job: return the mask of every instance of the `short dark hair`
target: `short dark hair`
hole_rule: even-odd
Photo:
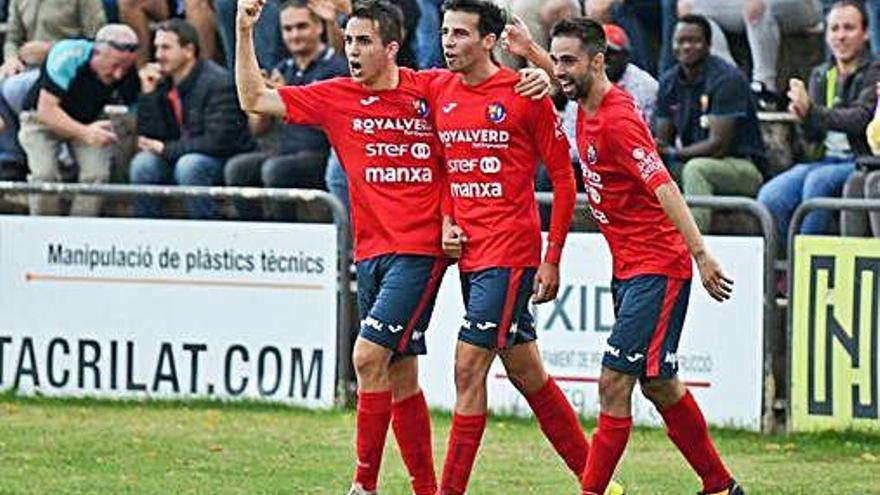
[[[382,43],[386,46],[392,42],[402,43],[403,35],[403,14],[399,7],[386,0],[360,0],[354,3],[351,14],[349,18],[358,18],[370,20],[378,24],[379,32]]]
[[[603,27],[600,23],[592,19],[584,17],[576,17],[559,20],[551,29],[551,38],[560,37],[571,37],[580,40],[583,47],[591,57],[599,53],[606,53],[607,49],[607,41]]]
[[[711,26],[706,17],[696,14],[688,14],[679,18],[678,23],[690,24],[698,26],[701,30],[708,46],[712,44],[712,31]]]
[[[191,44],[194,48],[196,58],[200,57],[200,46],[198,32],[192,24],[180,18],[172,18],[157,24],[156,33],[163,31],[173,33],[177,35],[179,44],[183,47]]]
[[[280,6],[278,12],[282,12],[290,8],[296,8],[305,9],[309,11],[313,20],[317,23],[322,23],[322,20],[309,5],[309,0],[285,0]]]
[[[495,4],[487,0],[446,0],[441,7],[444,14],[449,11],[464,12],[478,15],[479,19],[478,24],[478,30],[481,38],[490,34],[494,34],[499,39],[507,23],[507,17],[502,9]]]
[[[838,0],[829,8],[828,13],[832,10],[848,7],[855,8],[859,13],[861,17],[863,30],[867,31],[869,23],[869,17],[864,3],[856,0]]]

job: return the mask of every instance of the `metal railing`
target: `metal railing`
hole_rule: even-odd
[[[802,224],[808,213],[818,210],[828,210],[839,211],[843,210],[866,211],[880,211],[880,199],[854,199],[832,198],[814,198],[803,202],[794,212],[787,235],[788,274],[789,280],[787,291],[787,299],[793,304],[793,293],[795,277],[795,240]],[[786,323],[786,337],[785,368],[787,372],[786,400],[790,405],[792,384],[790,371],[792,350],[793,312],[790,309]],[[787,414],[788,425],[790,425],[791,408],[789,406]]]
[[[350,391],[346,385],[354,380],[349,366],[352,349],[351,329],[352,325],[350,309],[353,303],[350,287],[351,277],[350,227],[348,214],[340,201],[329,193],[322,190],[238,187],[170,186],[113,184],[88,184],[4,182],[0,181],[0,197],[12,194],[35,194],[64,196],[85,195],[113,197],[196,198],[264,200],[291,202],[297,201],[308,202],[318,201],[328,205],[332,212],[337,230],[337,249],[339,257],[337,289],[337,358],[336,366],[337,402],[344,403],[349,400]]]
[[[774,409],[776,402],[778,384],[785,383],[785,376],[779,376],[776,372],[776,355],[779,350],[774,333],[770,331],[776,324],[779,308],[775,296],[774,264],[779,242],[778,236],[772,216],[767,208],[752,198],[729,196],[688,196],[684,199],[690,207],[708,208],[715,210],[744,212],[758,220],[764,242],[763,342],[763,371],[762,428],[766,433],[778,429],[778,422]],[[539,204],[552,205],[552,192],[540,192],[536,194]],[[587,210],[589,206],[588,196],[582,193],[577,196],[576,209]]]
[[[210,198],[217,199],[263,199],[279,201],[320,201],[330,206],[337,228],[337,248],[339,253],[338,298],[337,354],[336,371],[337,401],[343,403],[350,400],[354,378],[351,371],[352,327],[351,309],[353,304],[351,281],[350,229],[348,215],[341,203],[327,192],[318,190],[226,187],[208,187],[42,183],[0,182],[0,196],[12,194],[42,194],[68,196],[83,194],[110,197]],[[766,208],[752,198],[716,196],[690,196],[685,198],[689,206],[720,210],[745,212],[758,220],[765,244],[764,259],[764,277],[763,328],[764,386],[762,428],[766,431],[773,431],[777,425],[773,408],[779,383],[788,377],[778,377],[774,371],[775,357],[778,349],[769,330],[775,326],[778,308],[775,297],[774,261],[779,241],[772,217]],[[799,224],[804,214],[801,209],[823,207],[807,201],[796,213],[792,225]],[[536,196],[539,204],[552,205],[552,193],[538,192]],[[589,204],[587,194],[578,194],[577,209],[586,210]],[[847,202],[840,207],[864,209],[865,202]],[[880,200],[868,204],[880,210]]]

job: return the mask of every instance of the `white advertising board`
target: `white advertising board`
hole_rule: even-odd
[[[89,396],[123,398],[189,398],[193,397],[250,398],[315,407],[332,407],[336,359],[337,279],[336,231],[334,225],[311,225],[159,220],[0,217],[0,389],[15,388],[22,392],[59,396]]]
[[[708,296],[695,273],[687,317],[679,349],[680,376],[689,386],[711,424],[759,430],[761,417],[763,349],[763,240],[759,238],[729,237],[706,237],[706,244],[735,282],[732,299],[720,304]],[[611,261],[607,245],[600,234],[573,233],[568,236],[561,266],[561,286],[557,301],[536,307],[538,342],[546,366],[581,415],[590,416],[598,415],[598,379],[604,346],[614,321],[613,307],[610,289]],[[420,365],[420,377],[431,407],[450,409],[454,406],[453,360],[456,338],[464,313],[457,271],[453,267],[447,273],[442,285],[433,318],[427,334],[429,354]],[[506,378],[502,364],[496,358],[488,378],[490,409],[497,412],[529,414],[528,404]],[[633,409],[635,421],[645,424],[659,424],[660,418],[653,406],[636,391]]]

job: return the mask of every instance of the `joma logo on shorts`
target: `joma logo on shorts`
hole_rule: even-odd
[[[617,348],[611,345],[606,343],[605,350],[604,348],[604,353],[608,354],[616,358],[620,358],[620,350]]]
[[[374,329],[378,331],[383,331],[383,323],[373,318],[373,317],[368,316],[360,322],[363,327],[369,327]]]

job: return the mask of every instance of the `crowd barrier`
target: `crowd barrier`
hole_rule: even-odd
[[[797,284],[796,264],[798,260],[795,234],[806,214],[815,209],[835,209],[880,210],[880,201],[829,199],[812,200],[805,203],[795,213],[788,239],[789,272],[793,281],[789,286],[788,303],[790,308],[783,343],[779,343],[777,330],[782,308],[775,296],[774,262],[780,241],[768,211],[753,199],[739,197],[687,197],[689,206],[745,212],[757,219],[760,225],[763,244],[762,310],[763,316],[763,344],[762,415],[760,429],[766,432],[779,430],[787,425],[789,429],[815,429],[825,427],[811,423],[800,428],[797,418],[799,403],[795,400],[793,386],[799,383],[793,376],[793,328],[798,308],[794,288]],[[239,199],[318,202],[326,204],[334,214],[338,265],[336,287],[337,294],[334,374],[335,404],[351,403],[354,397],[354,380],[351,363],[351,346],[357,326],[352,317],[354,306],[353,289],[351,281],[350,228],[347,214],[338,200],[326,192],[313,190],[245,188],[64,184],[34,184],[14,182],[0,182],[0,195],[47,194],[66,196],[81,194],[128,198],[138,197]],[[880,272],[879,248],[874,244],[868,244],[862,257],[862,269],[874,274],[873,286],[863,299],[874,304],[867,312],[871,326],[861,341],[850,332],[834,331],[827,340],[840,342],[842,350],[857,363],[852,368],[865,376],[852,384],[852,412],[859,417],[874,418],[872,425],[876,424],[877,398],[877,357],[878,321],[877,303],[880,293],[875,289]],[[826,396],[812,401],[807,407],[822,412],[832,400]],[[579,194],[577,200],[578,209],[584,212],[588,208],[587,195]],[[544,205],[552,203],[552,193],[537,193],[537,200]],[[852,427],[851,423],[838,421],[829,427]],[[820,374],[816,378],[831,384],[839,373],[832,379]],[[840,238],[834,238],[836,243],[841,244]],[[840,354],[840,350],[828,351]]]
[[[336,333],[331,340],[335,341],[336,347],[333,356],[346,356],[346,359],[334,359],[334,369],[332,381],[336,388],[334,393],[332,388],[330,394],[335,396],[337,403],[343,403],[350,398],[351,389],[344,385],[354,382],[350,365],[352,316],[350,309],[354,303],[350,289],[351,281],[350,227],[347,213],[338,199],[326,192],[318,190],[251,188],[159,186],[106,185],[84,184],[54,184],[48,183],[36,184],[16,182],[0,182],[0,196],[30,194],[46,194],[67,197],[84,194],[106,197],[127,198],[145,197],[164,198],[206,198],[232,200],[240,199],[257,200],[319,202],[328,206],[332,212],[335,222],[335,249],[329,248],[332,255],[332,273],[338,274],[335,284],[336,302],[335,314],[332,320],[336,325]],[[120,348],[126,345],[135,346],[138,342],[109,341],[102,347],[88,339],[84,344],[81,339],[78,344],[84,348],[78,356],[79,363],[68,364],[73,370],[64,370],[56,375],[66,376],[70,373],[76,374],[78,365],[80,385],[82,389],[84,376],[93,371],[96,389],[100,376],[95,361],[102,355],[109,355],[110,365],[115,370],[117,363],[117,350],[120,356],[124,354]],[[278,370],[273,372],[277,376],[268,380],[275,380],[274,389],[278,390],[281,379],[281,369],[282,357],[279,350],[267,346],[259,352],[259,374],[261,380],[264,373],[268,376],[270,363],[277,363]],[[256,360],[258,356],[252,356],[259,348],[254,348],[248,355],[248,350],[232,344],[226,355],[226,381],[230,383],[230,367],[243,360]],[[77,349],[70,350],[71,343],[56,340],[48,343],[48,352],[51,357],[53,353],[76,354]],[[168,364],[170,357],[159,353],[156,375],[157,383],[161,377],[169,381]],[[173,234],[185,236],[188,230],[200,226],[213,224],[210,222],[194,222],[184,220],[176,231],[181,234]],[[198,363],[197,359],[201,344],[192,344],[187,350],[193,363],[193,374]],[[258,230],[257,236],[246,232],[240,235],[258,237],[260,230],[269,232],[268,222],[250,225]],[[284,234],[284,230],[296,226],[291,224],[278,224],[273,226],[272,232]],[[207,391],[210,396],[218,384],[208,383],[198,389],[201,395]],[[34,355],[34,348],[22,347],[21,356]],[[226,282],[212,279],[197,281],[204,284],[218,284]],[[262,286],[246,281],[238,285],[245,287],[258,288]],[[296,365],[303,366],[302,357],[296,355],[291,358]],[[296,315],[289,319],[289,328],[296,329]],[[55,258],[60,258],[66,254],[61,248],[56,248]],[[112,389],[116,390],[116,374],[110,374]],[[175,221],[169,220],[161,220],[155,225],[170,225]],[[291,381],[298,377],[293,369],[286,378]],[[12,236],[18,235],[18,231],[0,243],[9,246]],[[213,222],[215,231],[223,231],[226,227]],[[71,219],[66,222],[103,220],[105,219]],[[140,384],[135,384],[127,390],[142,391]],[[127,380],[131,381],[133,365],[129,364]],[[259,244],[259,240],[249,239],[250,245]],[[196,391],[195,378],[189,378],[193,381],[192,392]],[[199,244],[199,239],[192,239],[191,244]],[[35,370],[33,370],[33,379],[39,378]],[[133,360],[131,349],[129,348],[129,360]],[[253,388],[255,379],[251,377],[251,388]],[[317,311],[324,311],[326,308],[313,308]],[[174,390],[177,391],[179,384],[174,383]],[[53,311],[52,307],[46,307],[45,311]],[[47,217],[42,217],[36,221],[44,221]],[[295,385],[291,382],[290,387],[292,392]],[[19,217],[24,223],[29,219]],[[262,284],[272,289],[272,284]],[[93,228],[90,223],[84,228]],[[207,302],[209,312],[211,300]],[[90,357],[95,359],[91,362],[87,362]],[[17,365],[21,368],[22,358]],[[235,391],[242,387],[235,385]],[[152,278],[146,282],[156,282]],[[309,368],[309,378],[313,372]],[[4,380],[0,374],[0,384]],[[232,230],[231,223],[221,222],[229,225]],[[147,225],[151,221],[142,221]],[[110,238],[119,234],[110,234]],[[18,374],[16,374],[16,385],[18,381]],[[175,375],[172,381],[178,381]],[[35,366],[32,358],[31,367]],[[51,382],[52,369],[49,373]],[[260,385],[260,392],[265,392]],[[169,282],[180,282],[178,279]],[[53,255],[50,247],[50,257]],[[89,371],[89,365],[94,369]],[[165,371],[160,370],[164,365]],[[172,361],[171,368],[175,367]],[[60,227],[64,224],[56,224]],[[326,399],[322,404],[326,405]],[[213,395],[224,395],[217,393]],[[0,345],[5,345],[3,341]],[[106,382],[103,387],[107,387]]]
[[[788,406],[787,428],[792,431],[847,430],[865,430],[880,431],[878,389],[880,382],[880,262],[880,239],[798,235],[804,219],[809,212],[819,210],[880,211],[880,200],[865,200],[830,198],[819,198],[806,201],[795,211],[788,234],[789,281],[788,294],[790,305],[787,327],[786,367],[789,371],[787,392]]]

